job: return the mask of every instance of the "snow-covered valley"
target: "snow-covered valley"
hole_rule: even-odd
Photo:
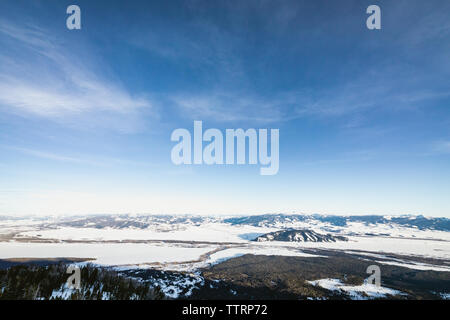
[[[0,261],[57,259],[64,258],[77,259],[80,266],[87,264],[115,270],[127,276],[152,286],[158,286],[166,296],[172,298],[187,297],[193,294],[200,297],[218,292],[245,296],[249,293],[226,280],[233,271],[233,262],[225,275],[220,276],[222,271],[211,271],[229,261],[252,260],[244,257],[260,257],[267,260],[272,269],[270,276],[277,278],[278,260],[293,258],[302,273],[301,263],[308,263],[312,269],[295,282],[306,288],[314,287],[317,292],[311,297],[321,299],[320,290],[326,290],[329,294],[356,299],[385,298],[393,295],[407,297],[408,293],[389,287],[376,288],[369,284],[349,284],[341,281],[347,275],[337,272],[317,271],[325,265],[332,269],[341,270],[342,259],[362,270],[353,276],[364,279],[367,275],[363,266],[376,264],[391,275],[396,270],[413,270],[417,272],[439,272],[441,278],[450,280],[450,233],[448,220],[409,216],[397,217],[354,217],[269,215],[241,217],[157,216],[101,215],[102,216],[29,218],[0,218]],[[443,288],[436,294],[445,296],[450,290]],[[245,281],[242,277],[247,271],[237,274],[238,281]]]
[[[432,270],[450,271],[450,232],[440,225],[436,228],[393,222],[391,217],[378,218],[375,223],[349,218],[343,224],[342,217],[338,220],[319,218],[315,216],[291,216],[277,215],[251,216],[246,220],[241,217],[156,216],[102,215],[103,216],[13,219],[3,218],[0,222],[0,259],[17,258],[48,258],[65,257],[90,258],[99,265],[130,267],[136,266],[158,268],[168,270],[196,270],[243,254],[317,257],[324,256],[323,250],[331,250],[372,254],[395,254],[437,259],[441,261],[440,265],[423,264],[419,267]],[[348,241],[329,242],[325,241],[270,241],[256,242],[251,240],[278,230],[303,229],[317,234],[345,237]],[[410,261],[383,259],[382,263],[400,264],[413,266]],[[413,222],[418,219],[412,216],[408,219]]]

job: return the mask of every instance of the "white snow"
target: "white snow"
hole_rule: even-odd
[[[317,255],[308,254],[296,249],[285,248],[255,247],[242,247],[240,248],[232,248],[223,250],[213,254],[210,257],[206,262],[206,264],[211,264],[211,265],[219,263],[234,257],[238,257],[246,254],[261,255],[270,255],[287,256],[310,257],[321,257]]]
[[[313,257],[318,256],[304,253],[301,249],[328,249],[362,253],[382,256],[389,253],[434,258],[450,261],[450,232],[425,230],[404,227],[392,224],[368,224],[351,222],[345,227],[336,226],[316,220],[276,223],[268,227],[260,227],[245,225],[233,225],[221,222],[216,219],[210,219],[200,225],[190,222],[175,222],[171,219],[151,222],[148,228],[140,229],[131,227],[120,229],[113,228],[73,227],[53,227],[59,221],[52,218],[46,220],[5,220],[0,222],[0,238],[8,240],[0,243],[0,258],[33,257],[37,258],[58,257],[73,257],[96,258],[95,263],[110,265],[143,265],[174,270],[190,270],[237,256],[246,254],[302,256]],[[322,234],[329,233],[332,229],[334,235],[345,235],[350,241],[326,242],[282,242],[278,241],[260,242],[249,241],[260,235],[286,228],[306,228]],[[435,266],[394,259],[378,262],[382,264],[400,265],[416,269],[446,271],[450,269],[446,266]],[[222,247],[226,249],[213,254],[205,261],[192,263],[203,254]],[[23,242],[26,237],[49,239],[56,243]],[[12,232],[19,233],[11,240],[4,235]],[[209,244],[188,243],[189,241],[209,242]],[[150,244],[131,242],[150,240]],[[167,240],[185,243],[162,243]],[[128,220],[117,216],[115,221]],[[378,236],[367,236],[366,233],[378,234]],[[121,241],[124,243],[111,243],[114,241]],[[69,240],[74,243],[61,242]]]
[[[440,295],[442,299],[446,300],[450,300],[450,293],[442,293],[438,294]]]
[[[204,285],[204,278],[197,273],[193,274],[187,275],[180,275],[177,280],[171,279],[166,279],[162,277],[155,279],[153,278],[147,281],[153,287],[159,286],[161,291],[168,297],[174,299],[178,298],[183,293],[185,297],[192,295],[194,289]]]
[[[0,242],[0,259],[13,258],[53,258],[62,257],[93,258],[97,259],[93,263],[104,265],[122,265],[152,263],[158,262],[160,263],[197,260],[203,254],[214,249],[214,247],[205,246],[199,247],[183,247],[166,244],[162,245],[152,244],[120,243],[107,243],[103,244],[93,243],[31,243],[9,242]]]
[[[286,242],[276,241],[270,242],[270,246],[290,246],[298,248],[308,248],[331,249],[348,251],[353,250],[366,251],[376,253],[390,253],[406,255],[414,255],[432,258],[436,258],[446,260],[450,260],[450,242],[448,241],[427,240],[417,239],[403,239],[384,237],[368,237],[350,236],[349,241],[327,242]],[[267,242],[259,242],[260,245],[267,245]]]
[[[107,228],[100,229],[94,228],[87,228],[61,227],[54,229],[26,231],[21,233],[21,236],[46,238],[64,240],[161,240],[197,241],[214,242],[231,242],[242,243],[255,238],[259,235],[279,230],[272,228],[263,228],[244,225],[240,226],[234,226],[223,223],[206,223],[199,226],[191,225],[181,225],[177,228],[172,227],[173,230],[167,231],[163,231],[153,228],[142,229],[130,228],[121,229]]]
[[[72,294],[77,292],[77,289],[73,289],[68,287],[67,284],[63,284],[58,290],[53,290],[50,299],[55,299],[59,298],[65,300],[69,300]]]
[[[365,281],[362,285],[357,286],[353,285],[345,285],[341,280],[337,279],[333,279],[327,278],[328,279],[323,279],[311,281],[307,281],[312,285],[321,287],[331,291],[340,291],[350,296],[351,299],[358,300],[363,300],[371,298],[383,298],[387,295],[405,295],[400,291],[389,288],[373,285],[375,284],[370,284]]]
[[[450,267],[444,266],[432,265],[421,263],[414,263],[390,261],[375,261],[378,263],[382,264],[393,265],[412,269],[421,270],[428,270],[439,271],[450,272]]]

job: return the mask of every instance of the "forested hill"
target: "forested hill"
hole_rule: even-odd
[[[4,270],[0,270],[0,300],[115,300],[148,300],[163,299],[164,296],[158,288],[154,289],[145,284],[133,279],[118,275],[116,272],[102,268],[98,268],[88,265],[81,267],[81,286],[79,290],[72,289],[67,287],[66,282],[70,275],[66,273],[67,265],[63,264],[45,266],[27,265],[14,266]]]

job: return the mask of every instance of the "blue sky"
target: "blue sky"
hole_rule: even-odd
[[[233,214],[284,212],[338,214],[418,214],[450,217],[450,29],[448,1],[170,1],[4,1],[0,6],[0,214],[170,213]],[[170,160],[170,133],[177,128],[192,129],[194,120],[202,120],[204,128],[280,128],[280,170],[276,176],[261,176],[257,165],[231,166],[175,166]],[[366,7],[377,3],[382,9],[382,29],[371,31],[366,28]],[[66,8],[71,4],[80,5],[82,17],[82,30],[66,29]]]

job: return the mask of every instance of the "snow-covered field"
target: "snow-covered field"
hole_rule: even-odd
[[[101,229],[91,228],[85,228],[63,227],[55,229],[24,231],[19,234],[23,237],[34,237],[67,240],[101,240],[105,241],[110,240],[166,240],[189,241],[226,242],[234,242],[243,243],[247,242],[249,237],[252,238],[262,234],[278,230],[275,228],[255,227],[246,225],[242,226],[234,226],[223,223],[207,223],[199,226],[191,225],[182,226],[170,231],[162,231],[152,228],[143,229],[129,228],[123,229],[105,228]]]
[[[386,218],[384,223],[368,223],[349,221],[345,224],[337,224],[312,218],[300,221],[287,218],[280,221],[267,219],[257,223],[229,223],[226,219],[164,216],[156,217],[101,216],[92,218],[74,217],[38,219],[0,219],[0,259],[11,258],[53,258],[60,257],[93,258],[95,264],[130,267],[136,266],[175,270],[193,270],[245,254],[295,256],[315,258],[323,255],[319,250],[337,250],[349,253],[365,253],[369,255],[397,254],[439,259],[443,262],[437,265],[393,259],[380,259],[379,263],[397,265],[420,270],[450,271],[450,231],[391,223]],[[309,229],[322,234],[329,233],[347,237],[349,241],[325,242],[290,242],[278,241],[258,242],[250,241],[258,236],[286,228]]]
[[[31,243],[9,242],[0,242],[0,259],[15,258],[15,257],[26,258],[53,258],[60,257],[83,258],[92,258],[96,259],[94,263],[105,265],[128,265],[150,263],[166,263],[197,260],[203,254],[215,249],[215,247],[205,246],[191,247],[187,247],[179,245],[153,244],[117,243],[107,243],[103,244],[95,243]]]
[[[425,257],[441,259],[450,261],[450,241],[426,240],[385,237],[369,237],[354,236],[348,237],[350,241],[342,242],[304,242],[298,243],[275,242],[270,242],[269,245],[274,246],[289,246],[301,248],[333,249],[338,250],[349,251],[353,250],[364,251],[379,253],[390,253],[406,255],[413,255]]]
[[[205,262],[211,264],[216,264],[228,259],[235,257],[241,256],[246,254],[261,255],[274,255],[287,256],[310,257],[323,257],[323,256],[305,253],[298,249],[292,248],[277,248],[265,246],[266,247],[248,246],[249,247],[232,248],[223,250],[212,254],[208,260]]]
[[[377,298],[383,298],[388,295],[392,296],[403,295],[405,294],[395,289],[388,288],[381,286],[377,286],[373,284],[365,283],[361,285],[347,285],[343,284],[341,280],[337,279],[319,279],[321,280],[307,281],[312,285],[321,287],[331,291],[339,291],[343,292],[348,295],[351,299],[356,300],[363,300]]]

